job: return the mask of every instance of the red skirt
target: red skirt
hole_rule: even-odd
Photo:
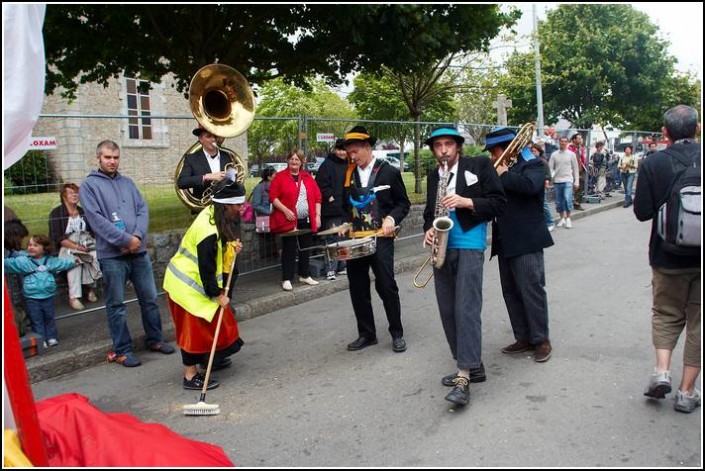
[[[176,342],[181,349],[189,353],[196,354],[210,353],[214,339],[218,318],[218,313],[214,316],[211,322],[191,314],[172,300],[167,293],[167,302],[172,315],[176,333]],[[239,337],[238,325],[230,306],[226,306],[222,314],[223,318],[215,351],[221,351],[229,349],[238,341]]]

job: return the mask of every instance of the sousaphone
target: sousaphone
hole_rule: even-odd
[[[189,105],[194,116],[202,128],[218,137],[218,147],[233,156],[233,161],[226,166],[226,170],[232,168],[237,172],[236,180],[242,184],[246,176],[245,164],[237,153],[222,146],[224,139],[238,136],[246,132],[254,119],[256,106],[254,95],[245,77],[233,68],[222,64],[210,64],[200,69],[191,80],[189,91]],[[199,211],[209,204],[212,197],[210,188],[206,189],[201,199],[194,197],[190,190],[178,188],[177,181],[183,167],[186,156],[201,149],[201,142],[196,142],[183,155],[175,169],[174,184],[178,198],[192,211]]]

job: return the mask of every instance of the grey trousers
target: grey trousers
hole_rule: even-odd
[[[480,368],[482,344],[482,323],[481,319],[484,254],[484,250],[473,250],[447,249],[445,264],[439,269],[434,269],[435,287],[437,301],[442,324],[453,358],[457,360],[457,368],[462,369]]]
[[[537,344],[549,338],[547,295],[545,289],[545,277],[543,251],[539,251],[510,258],[506,258],[500,253],[498,258],[499,264],[500,279],[504,298],[515,338],[518,341],[526,343]]]

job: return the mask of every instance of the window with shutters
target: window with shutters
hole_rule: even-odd
[[[128,131],[129,139],[152,140],[152,112],[149,91],[149,82],[126,77],[127,106],[128,116]]]

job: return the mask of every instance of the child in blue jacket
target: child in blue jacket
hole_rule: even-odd
[[[54,297],[57,288],[54,276],[55,274],[75,267],[78,262],[74,259],[59,258],[47,255],[52,253],[51,241],[47,236],[39,235],[34,235],[29,238],[27,254],[5,259],[4,264],[6,273],[19,274],[24,275],[23,286],[23,293],[26,299],[27,310],[31,321],[33,331],[45,339],[45,347],[58,345],[58,334],[55,319]]]

